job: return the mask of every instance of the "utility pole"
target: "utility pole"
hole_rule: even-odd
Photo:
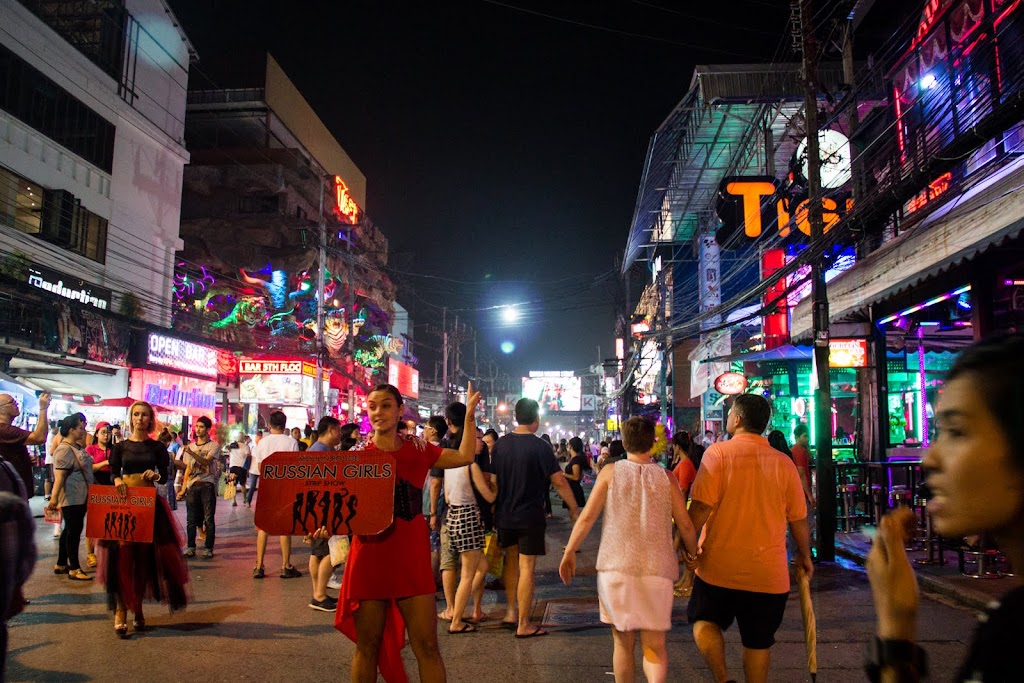
[[[325,194],[325,178],[321,177],[320,182],[319,219],[319,240],[317,290],[317,325],[316,350],[316,366],[314,420],[314,425],[318,424],[324,413],[323,375],[324,349],[324,314],[325,304],[324,300],[326,259],[326,225],[324,212]]]
[[[446,319],[447,310],[445,306],[442,315],[442,374],[443,396],[443,404],[442,408],[446,408],[450,402],[448,364],[449,340]]]
[[[836,477],[832,453],[831,396],[829,365],[829,313],[825,277],[825,259],[824,255],[811,259],[812,292],[813,354],[817,382],[814,417],[815,422],[818,531],[817,547],[819,560],[831,562],[835,560],[836,498]],[[809,249],[814,250],[823,238],[822,192],[820,177],[820,157],[818,133],[818,50],[813,24],[813,0],[791,0],[798,7],[803,63],[803,76],[805,88],[805,117],[807,137],[808,205],[811,239]]]

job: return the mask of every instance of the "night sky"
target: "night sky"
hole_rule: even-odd
[[[649,137],[685,93],[695,64],[789,60],[788,3],[778,0],[751,0],[714,3],[614,1],[601,3],[516,0],[506,3],[487,0],[428,3],[372,1],[301,2],[212,0],[170,0],[201,58],[189,77],[193,87],[229,87],[246,65],[261,65],[259,54],[269,50],[367,177],[369,215],[390,240],[392,277],[399,283],[398,301],[412,311],[415,323],[440,322],[442,305],[480,330],[479,354],[495,359],[513,376],[529,369],[581,369],[612,353],[614,299],[619,280],[615,261],[625,246]],[[498,312],[487,307],[524,302],[519,325],[502,326]],[[424,360],[439,341],[416,328]],[[506,356],[498,349],[502,340],[516,343],[516,352]],[[426,362],[420,369],[429,381],[434,371]]]

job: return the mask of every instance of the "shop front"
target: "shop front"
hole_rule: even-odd
[[[220,356],[226,352],[218,348],[171,336],[163,332],[149,331],[139,335],[135,344],[128,396],[108,402],[128,404],[136,400],[143,400],[153,405],[159,422],[186,433],[197,418],[204,416],[216,422],[224,422],[226,417],[226,389],[217,387],[221,365]]]
[[[272,358],[243,358],[239,360],[239,402],[245,405],[244,423],[249,433],[255,433],[257,429],[266,429],[267,418],[272,411],[280,410],[288,416],[288,427],[304,427],[312,423],[316,401],[316,365],[308,360],[276,357]],[[323,391],[329,402],[331,395],[337,396],[337,390],[331,391],[331,372],[325,368],[323,378]]]
[[[36,405],[35,396],[42,391],[53,395],[48,417],[53,421],[74,412],[83,412],[91,424],[115,416],[99,404],[104,397],[125,395],[128,384],[129,326],[125,320],[111,313],[112,291],[71,274],[57,271],[18,257],[9,257],[0,272],[0,371],[7,375],[8,391],[25,395],[22,412],[27,413]]]

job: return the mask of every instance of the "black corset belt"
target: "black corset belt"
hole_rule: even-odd
[[[423,489],[403,479],[398,479],[395,487],[394,508],[394,517],[410,521],[417,515],[422,513],[422,495]]]

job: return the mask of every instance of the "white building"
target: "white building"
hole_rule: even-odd
[[[167,4],[159,0],[101,0],[94,2],[39,0],[0,0],[0,257],[19,255],[62,276],[78,279],[112,293],[109,309],[121,312],[125,292],[135,293],[141,306],[140,316],[155,324],[169,326],[175,249],[180,249],[179,226],[183,168],[189,159],[184,144],[184,121],[188,70],[195,53]]]

